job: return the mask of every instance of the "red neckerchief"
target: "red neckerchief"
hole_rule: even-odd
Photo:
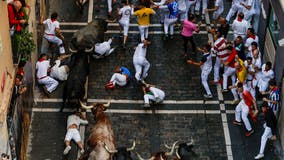
[[[43,57],[44,58],[42,58],[37,61],[42,62],[46,60],[47,59]]]
[[[52,23],[53,22],[57,20],[56,19],[51,18]]]
[[[237,20],[237,21],[242,22],[242,19],[238,17]]]
[[[257,35],[250,35],[249,38],[251,38],[255,40],[256,36]]]
[[[273,92],[274,92],[279,89],[278,88],[278,87],[276,86],[270,90]]]

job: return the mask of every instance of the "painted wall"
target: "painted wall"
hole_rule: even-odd
[[[12,60],[12,56],[11,43],[9,29],[8,17],[7,8],[7,2],[5,1],[0,1],[0,9],[1,13],[0,20],[0,70],[0,122],[0,153],[6,153],[8,150],[7,145],[8,141],[8,137],[6,121],[6,116],[11,96],[14,80],[15,67],[14,66]]]

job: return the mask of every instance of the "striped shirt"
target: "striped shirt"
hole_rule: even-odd
[[[269,100],[276,101],[277,101],[276,105],[275,103],[268,102],[268,105],[271,109],[272,107],[273,112],[278,112],[279,108],[280,104],[279,106],[280,100],[280,92],[278,88],[279,87],[273,87],[275,88],[271,89],[269,97]]]

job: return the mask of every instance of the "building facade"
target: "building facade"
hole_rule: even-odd
[[[274,67],[275,76],[277,83],[281,88],[281,99],[284,100],[284,85],[283,81],[284,65],[284,0],[262,0],[260,20],[258,34],[261,40],[265,40],[260,42],[260,46],[263,53],[263,62],[270,61],[273,63]],[[281,143],[284,144],[284,113],[283,106],[283,100],[281,104],[281,109],[278,122],[278,126],[280,134]],[[282,147],[284,149],[283,144]]]
[[[8,133],[7,122],[6,124],[7,113],[9,106],[12,94],[14,83],[15,71],[15,67],[13,64],[12,55],[11,42],[9,29],[9,25],[7,7],[7,2],[5,1],[0,1],[0,8],[1,12],[0,21],[0,71],[0,100],[1,98],[0,105],[0,153],[5,153],[9,155],[10,155],[9,137]]]

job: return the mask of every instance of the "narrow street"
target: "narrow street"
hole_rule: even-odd
[[[166,92],[166,98],[162,105],[158,105],[146,110],[142,107],[143,101],[143,92],[140,85],[132,78],[129,84],[125,87],[112,90],[105,90],[105,84],[110,78],[115,67],[121,65],[128,66],[133,76],[135,72],[132,61],[132,57],[139,38],[139,32],[135,20],[131,19],[131,25],[126,49],[120,48],[121,38],[115,38],[113,46],[118,46],[115,52],[106,58],[97,60],[90,58],[90,73],[88,78],[87,101],[90,105],[94,102],[107,102],[111,97],[111,107],[105,111],[112,121],[117,147],[124,146],[131,146],[133,141],[136,140],[136,151],[146,158],[152,153],[166,150],[163,144],[171,144],[176,141],[188,142],[193,138],[195,144],[193,150],[197,155],[196,160],[250,160],[256,155],[259,149],[261,136],[263,132],[261,121],[257,123],[251,122],[256,133],[249,137],[244,137],[245,130],[243,126],[237,126],[233,124],[235,106],[231,105],[232,97],[231,93],[222,94],[220,85],[210,85],[213,95],[213,99],[207,100],[202,97],[204,93],[200,78],[200,68],[187,64],[183,56],[182,41],[178,29],[173,40],[162,41],[163,28],[159,22],[159,15],[152,17],[149,38],[152,42],[147,51],[147,58],[151,64],[147,82],[157,85]],[[60,84],[57,90],[49,99],[36,86],[35,103],[33,111],[28,153],[28,160],[76,160],[80,154],[74,142],[69,156],[63,156],[67,116],[71,114],[70,109],[65,109],[63,113],[59,112],[62,99],[63,84]],[[66,1],[48,0],[47,10],[49,14],[54,11],[58,12],[61,23],[61,30],[66,40],[70,39],[74,32],[83,27],[97,16],[106,18],[107,9],[106,0],[89,0],[82,15],[80,14],[73,1]],[[201,32],[193,36],[199,47],[208,42],[208,34],[205,28],[205,21],[203,21]],[[80,129],[82,138],[86,141],[94,122],[94,117],[88,110],[87,115],[89,125]],[[110,23],[105,34],[105,40],[115,35],[119,35],[118,23]],[[277,155],[273,151],[272,142],[267,143],[265,160],[276,160]],[[224,0],[226,14],[231,1]],[[196,55],[191,59],[200,60],[201,55]],[[210,73],[209,81],[213,79],[214,74]],[[133,151],[132,158],[136,160],[137,156]],[[103,9],[97,12],[96,5]]]

